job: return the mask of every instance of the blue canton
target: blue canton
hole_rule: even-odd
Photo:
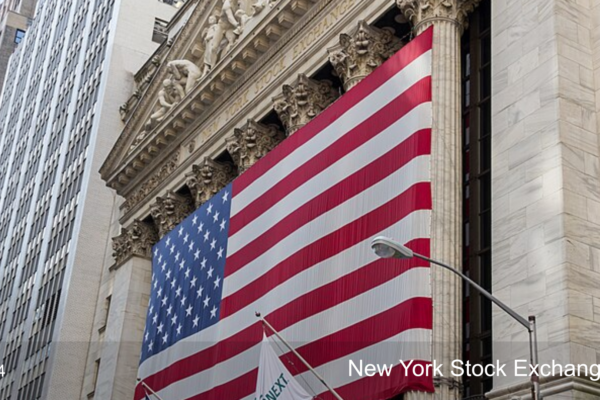
[[[142,348],[141,361],[166,349],[180,340],[196,333],[218,322],[219,318],[223,284],[231,201],[231,183],[194,212],[172,231],[163,237],[153,248],[153,267],[152,284]]]

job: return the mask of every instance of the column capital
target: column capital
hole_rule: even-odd
[[[193,206],[189,199],[170,190],[165,195],[156,198],[156,202],[151,205],[150,211],[151,215],[157,226],[159,236],[162,238],[193,211]]]
[[[261,158],[269,152],[285,138],[284,134],[278,130],[276,126],[262,124],[250,119],[243,127],[234,129],[234,134],[226,140],[226,146],[234,161],[238,168],[239,173],[243,173]]]
[[[468,15],[478,4],[481,0],[396,0],[396,3],[405,17],[412,23],[416,31],[420,32],[438,20],[454,21],[462,31],[468,27]]]
[[[402,42],[394,36],[392,31],[387,29],[380,29],[369,25],[362,19],[358,24],[349,34],[343,33],[339,36],[339,45],[332,48],[328,49],[330,61],[343,83],[346,91],[350,90],[354,86],[392,55],[402,47]]]
[[[192,168],[192,172],[186,175],[186,183],[192,194],[196,208],[199,207],[213,196],[230,182],[234,177],[234,170],[233,165],[216,162],[206,157],[200,165],[193,164]]]
[[[329,81],[317,81],[310,78],[303,74],[299,74],[296,82],[292,85],[283,85],[282,94],[273,98],[274,108],[286,129],[288,135],[291,135],[311,120],[331,104],[339,95],[338,93]]]
[[[137,256],[147,258],[151,258],[151,251],[152,247],[158,240],[158,234],[154,226],[148,223],[139,220],[136,220],[128,227],[121,229],[121,234],[113,238],[113,255],[117,265],[121,264],[132,256]]]

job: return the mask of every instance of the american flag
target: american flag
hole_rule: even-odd
[[[378,259],[370,250],[370,240],[377,235],[391,236],[424,255],[429,255],[431,208],[430,160],[431,146],[431,61],[432,32],[429,28],[302,129],[293,135],[188,217],[154,247],[152,286],[138,376],[165,400],[203,399],[230,400],[253,399],[263,327],[254,312],[259,311],[346,400],[381,400],[409,390],[433,391],[432,377],[406,373],[398,360],[423,365],[431,364],[432,307],[428,266],[419,260]],[[280,349],[279,356],[308,392],[325,400],[332,397],[292,353]],[[395,365],[390,376],[361,377],[349,372],[349,361]],[[134,400],[144,399],[143,387],[138,385]]]

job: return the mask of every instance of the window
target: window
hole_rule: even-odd
[[[491,235],[491,87],[490,0],[484,0],[470,16],[468,29],[462,36],[462,78],[463,98],[462,103],[463,131],[463,271],[472,279],[490,292],[492,292]],[[464,341],[464,351],[463,358],[472,364],[479,363],[485,365],[492,362],[492,307],[491,302],[465,286],[463,303]],[[493,387],[492,377],[464,377],[464,398],[480,398]]]
[[[14,41],[17,45],[18,44],[21,42],[25,35],[25,31],[21,30],[22,29],[17,29],[16,32]]]
[[[167,28],[168,24],[166,21],[156,18],[155,20],[152,41],[153,41],[157,43],[163,43],[168,37],[168,30]]]

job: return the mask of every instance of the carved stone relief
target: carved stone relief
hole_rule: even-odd
[[[193,206],[191,200],[170,190],[163,196],[157,197],[155,203],[151,205],[150,211],[151,215],[157,226],[159,236],[162,237],[174,228],[193,211]]]
[[[358,26],[349,34],[342,33],[340,36],[340,45],[333,48],[329,49],[329,59],[344,85],[345,91],[349,90],[368,75],[388,58],[402,47],[401,41],[393,35],[392,31],[385,29],[380,29],[370,26],[364,21],[359,21]]]
[[[113,255],[118,265],[132,256],[137,256],[150,258],[152,246],[158,241],[158,235],[154,226],[135,219],[131,226],[122,229],[121,234],[113,239],[112,248],[113,246]]]
[[[248,120],[246,124],[241,128],[234,129],[234,135],[226,140],[226,146],[234,161],[238,168],[239,173],[244,172],[270,151],[285,138],[285,135],[274,126],[269,126],[256,122],[252,120]]]
[[[130,150],[134,149],[139,143],[143,141],[148,134],[168,113],[174,106],[182,100],[185,95],[185,92],[183,87],[175,77],[169,77],[163,81],[163,86],[158,94],[158,103],[154,111],[146,122],[143,129],[135,139],[130,148]]]
[[[193,165],[192,172],[187,174],[186,178],[186,183],[192,194],[196,208],[200,206],[207,201],[230,182],[235,176],[234,169],[232,165],[215,162],[209,158],[205,158],[201,165]]]
[[[150,116],[130,147],[130,152],[141,143],[147,136],[185,96],[198,84],[233,47],[244,32],[248,20],[267,7],[271,7],[279,0],[259,0],[251,5],[247,5],[247,0],[224,0],[218,9],[216,15],[212,15],[208,18],[207,25],[202,32],[201,37],[204,49],[202,57],[202,69],[193,62],[185,59],[169,61],[166,65],[167,76],[163,81],[163,86],[158,93],[158,102]],[[119,109],[123,119],[130,111],[129,105],[125,105]]]
[[[174,60],[167,63],[167,70],[170,76],[170,79],[176,83],[179,87],[184,89],[185,94],[189,93],[197,83],[202,74],[200,68],[192,62],[188,60]]]
[[[294,85],[284,85],[281,94],[273,99],[274,104],[274,108],[285,127],[288,135],[291,135],[311,120],[331,104],[339,95],[329,81],[317,81],[309,78],[303,74],[299,74],[297,81]]]
[[[246,25],[249,20],[268,6],[272,7],[279,0],[259,0],[248,7],[247,0],[224,0],[219,12],[209,17],[207,26],[203,31],[201,37],[204,47],[203,64],[204,62],[202,77],[206,76],[215,66],[233,47],[245,31]]]

